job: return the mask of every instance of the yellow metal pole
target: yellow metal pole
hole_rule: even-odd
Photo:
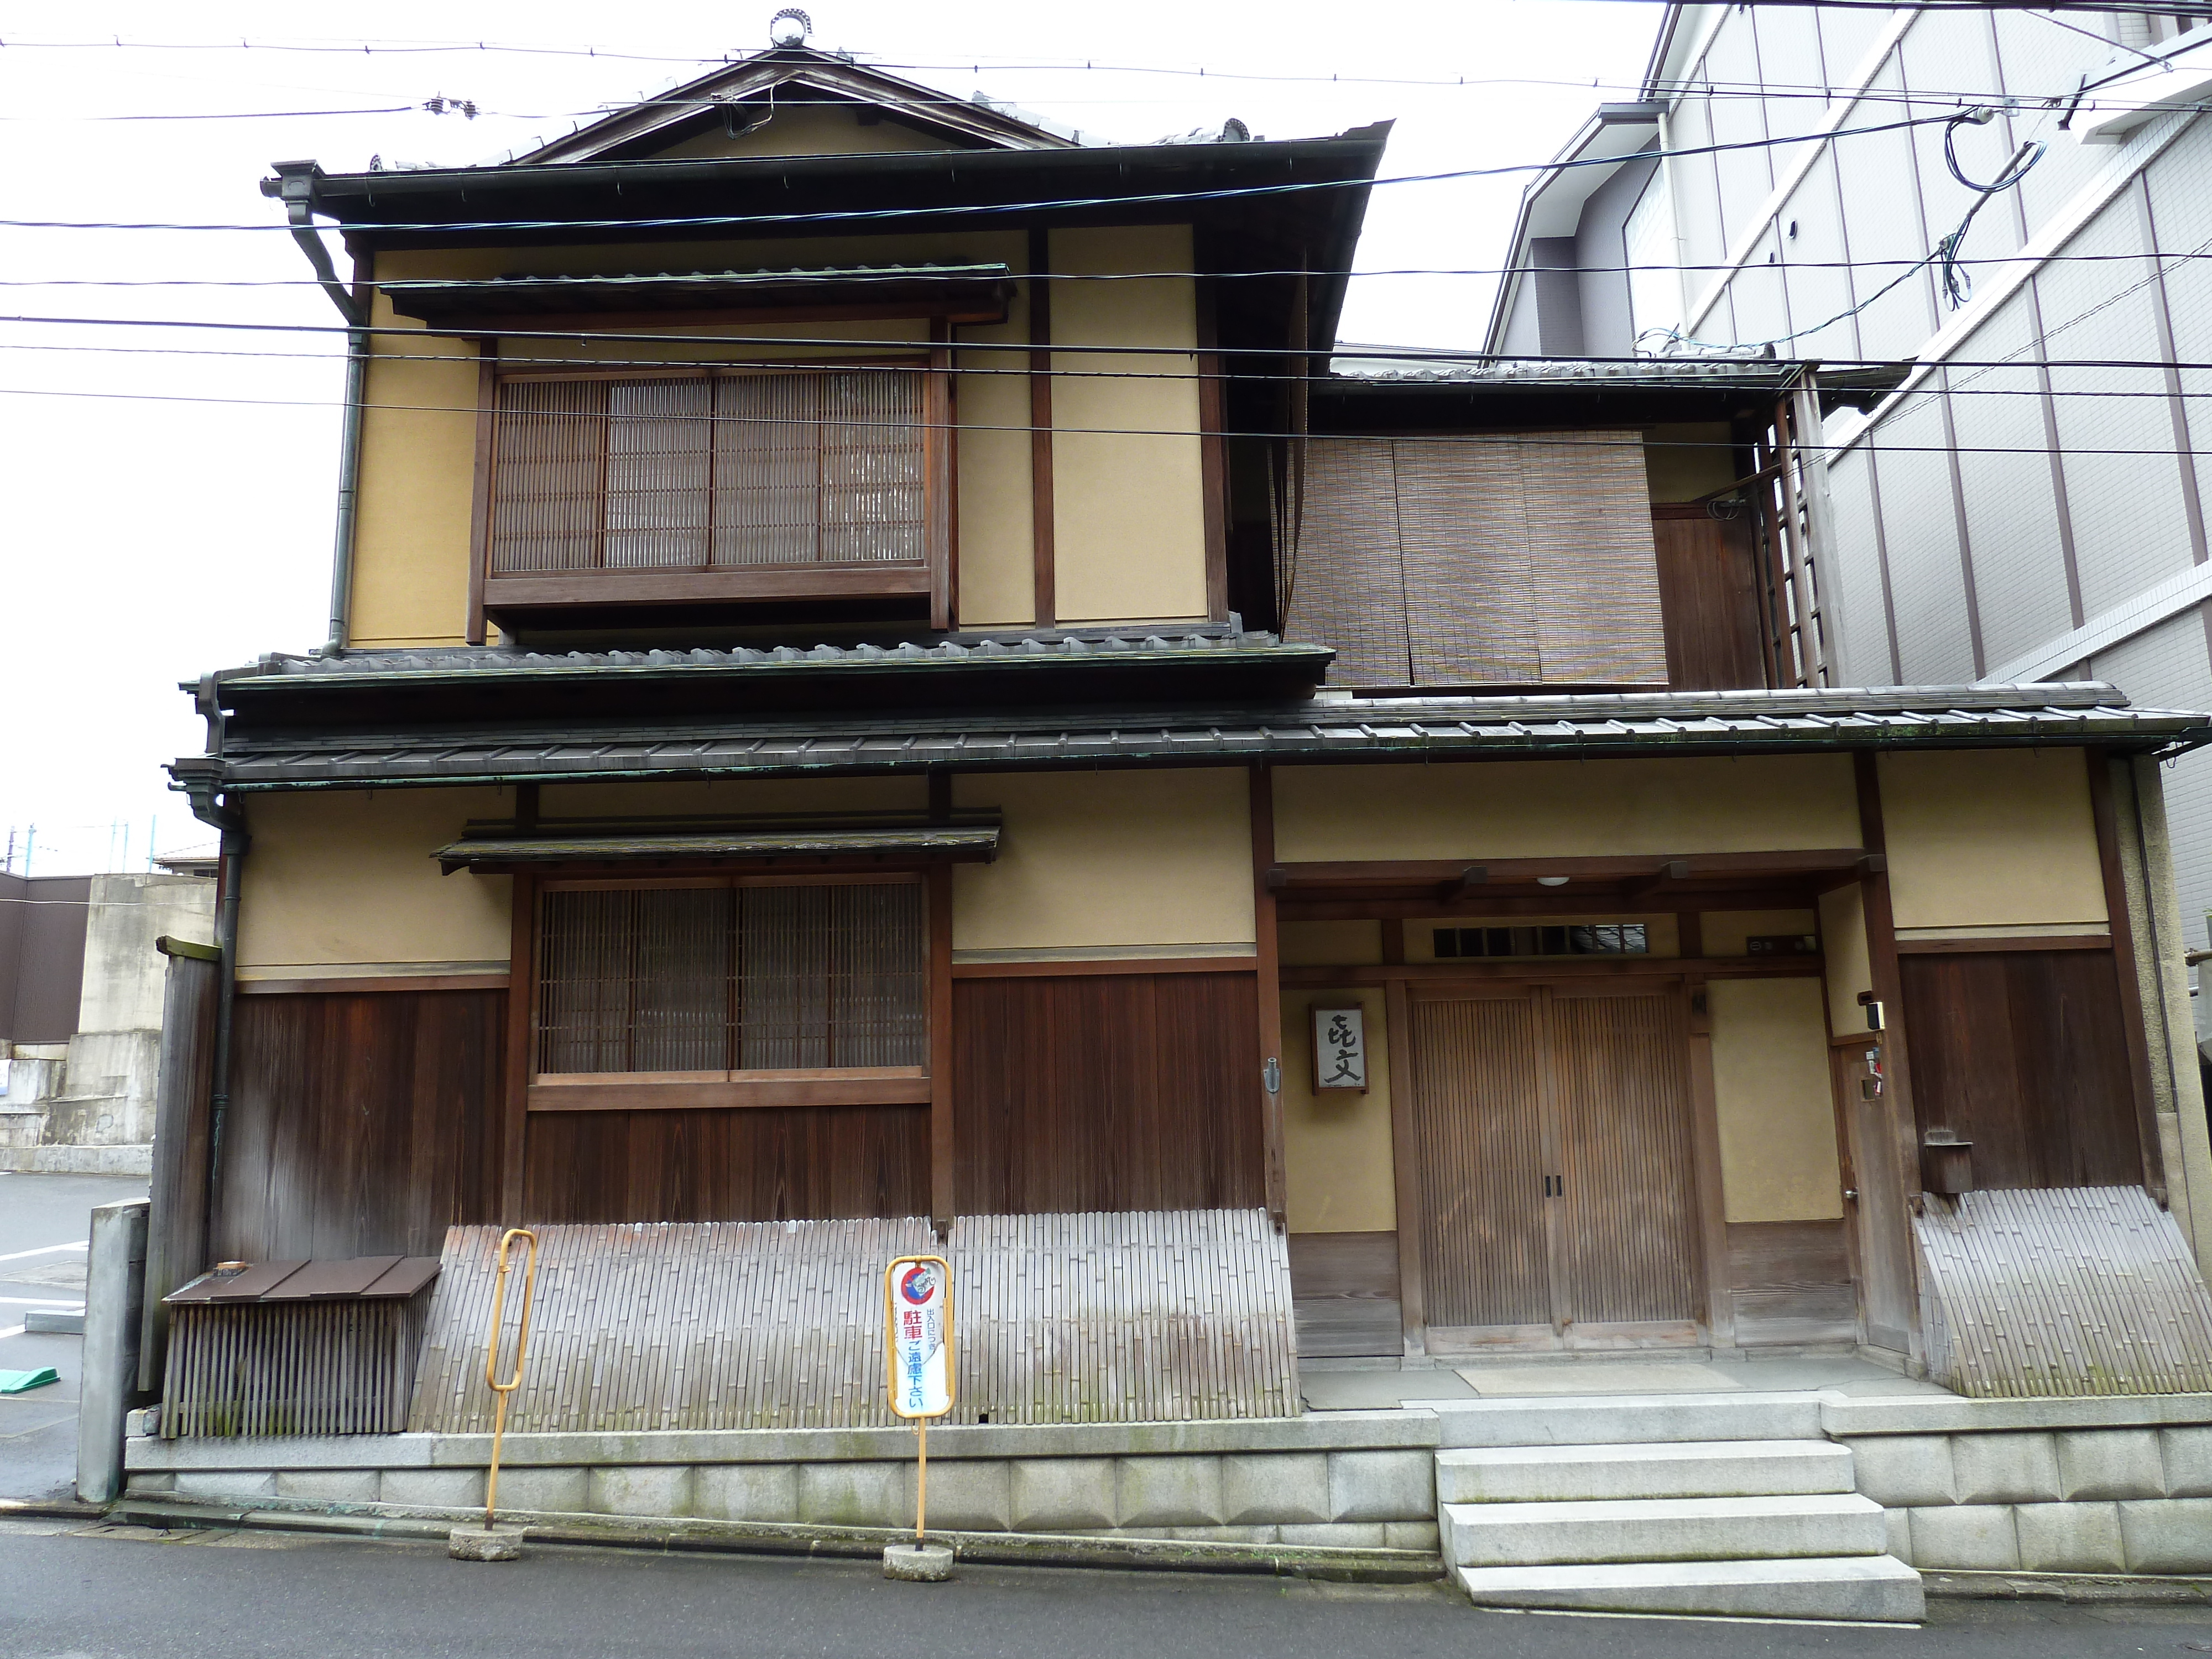
[[[510,1228],[501,1237],[497,1253],[494,1292],[487,1342],[485,1382],[495,1396],[495,1432],[488,1472],[484,1526],[488,1533],[494,1525],[497,1483],[506,1418],[512,1393],[519,1387],[524,1370],[538,1245],[538,1235],[525,1228]],[[513,1375],[502,1382],[496,1373],[504,1296],[510,1268],[509,1249],[518,1237],[527,1242],[525,1279]]]

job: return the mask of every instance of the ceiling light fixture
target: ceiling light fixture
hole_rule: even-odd
[[[1536,878],[1538,884],[1548,887],[1558,887],[1568,884],[1571,878],[1566,876],[1542,876]]]

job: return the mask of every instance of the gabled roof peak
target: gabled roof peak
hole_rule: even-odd
[[[796,91],[811,102],[847,105],[937,139],[950,148],[974,149],[1058,149],[1080,147],[1083,137],[981,94],[964,99],[864,64],[849,53],[788,43],[724,64],[586,125],[562,138],[507,158],[508,164],[527,166],[643,159],[720,127],[734,137],[771,119],[779,100],[787,105]]]

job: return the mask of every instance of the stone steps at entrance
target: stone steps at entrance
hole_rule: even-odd
[[[1438,1413],[1445,1446],[1435,1459],[1441,1547],[1447,1566],[1477,1604],[1500,1607],[1899,1622],[1918,1620],[1924,1607],[1918,1574],[1887,1553],[1888,1525],[1882,1506],[1856,1492],[1851,1452],[1821,1435],[1819,1397],[1805,1394],[1717,1395],[1460,1401]]]
[[[1678,1562],[1526,1567],[1458,1568],[1455,1576],[1477,1605],[1513,1608],[1909,1623],[1920,1621],[1925,1607],[1919,1574],[1900,1561],[1887,1555],[1820,1559]]]
[[[1437,1497],[1440,1504],[1557,1503],[1583,1501],[1851,1492],[1853,1489],[1852,1454],[1842,1445],[1820,1441],[1719,1441],[1658,1444],[1512,1447],[1450,1450],[1437,1455]]]

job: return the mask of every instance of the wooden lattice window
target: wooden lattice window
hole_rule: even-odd
[[[507,379],[499,384],[489,563],[493,576],[554,571],[705,569],[768,565],[921,563],[927,555],[922,373],[883,368],[580,380]]]
[[[493,618],[567,606],[684,605],[757,601],[905,599],[927,605],[933,626],[950,626],[951,449],[948,353],[925,358],[806,367],[732,366],[702,373],[568,375],[486,371],[478,459],[479,496],[472,639]]]
[[[685,882],[549,884],[539,900],[531,1041],[532,1109],[652,1103],[649,1097],[609,1098],[592,1085],[717,1085],[792,1079],[873,1084],[875,1094],[927,1099],[930,992],[925,886],[915,878],[823,883],[733,877]],[[749,1103],[711,1088],[669,1097],[670,1104]]]

